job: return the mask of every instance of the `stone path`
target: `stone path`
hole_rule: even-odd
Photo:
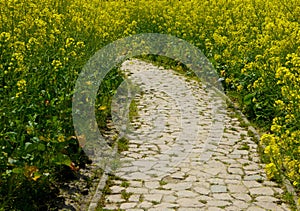
[[[130,124],[132,129],[124,126],[124,122],[119,125],[122,135],[129,139],[129,150],[122,152],[120,161],[121,166],[115,173],[116,177],[112,180],[111,193],[105,196],[105,209],[110,210],[179,210],[250,210],[256,211],[265,210],[291,210],[279,199],[283,191],[276,183],[267,180],[263,165],[260,161],[257,151],[257,145],[248,134],[248,130],[240,126],[240,121],[227,109],[223,100],[218,94],[211,90],[206,89],[197,82],[188,79],[171,70],[166,70],[138,60],[133,60],[124,62],[122,68],[127,74],[129,79],[140,87],[139,91],[132,94],[138,106],[138,117]]]

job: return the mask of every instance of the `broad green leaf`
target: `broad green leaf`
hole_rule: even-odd
[[[53,161],[54,161],[55,164],[60,165],[65,165],[70,166],[72,162],[68,156],[64,154],[60,153],[58,153],[56,157],[55,157]]]
[[[23,168],[15,168],[11,170],[13,171],[11,172],[18,174],[24,173],[22,172],[24,171]]]
[[[243,100],[245,105],[250,105],[252,102],[253,97],[257,94],[254,92],[255,93],[251,93],[245,96]]]

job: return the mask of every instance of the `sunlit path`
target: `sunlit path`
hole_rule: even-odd
[[[115,171],[115,178],[111,187],[111,193],[105,196],[105,209],[112,210],[120,209],[125,210],[253,210],[289,210],[288,206],[281,202],[280,195],[284,192],[276,183],[268,181],[257,151],[257,145],[248,134],[248,130],[240,126],[241,122],[235,117],[233,112],[228,110],[219,96],[204,88],[196,82],[186,78],[171,70],[166,70],[138,60],[132,60],[124,63],[122,67],[132,82],[138,84],[141,88],[134,98],[137,103],[138,115],[131,124],[131,130],[127,128],[125,135],[129,140],[129,149],[121,154],[121,167]]]

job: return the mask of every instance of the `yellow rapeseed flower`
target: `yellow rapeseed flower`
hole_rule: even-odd
[[[24,90],[26,87],[26,80],[22,79],[18,81],[17,84],[18,90]]]

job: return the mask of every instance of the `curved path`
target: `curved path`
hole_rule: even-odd
[[[217,93],[171,70],[166,70],[138,60],[131,60],[123,63],[121,69],[125,71],[128,76],[128,82],[135,84],[140,88],[130,94],[137,101],[138,115],[128,126],[128,118],[124,123],[124,117],[118,122],[117,117],[123,115],[122,106],[128,110],[128,105],[116,101],[120,106],[115,115],[115,122],[119,127],[121,134],[129,140],[129,149],[121,153],[120,168],[116,170],[110,194],[105,196],[105,209],[110,210],[183,210],[251,210],[255,211],[266,210],[290,210],[286,204],[281,201],[280,197],[284,191],[275,183],[267,180],[264,170],[264,166],[260,161],[257,151],[257,145],[248,134],[248,130],[240,126],[240,122],[231,111],[226,108],[224,101]]]

